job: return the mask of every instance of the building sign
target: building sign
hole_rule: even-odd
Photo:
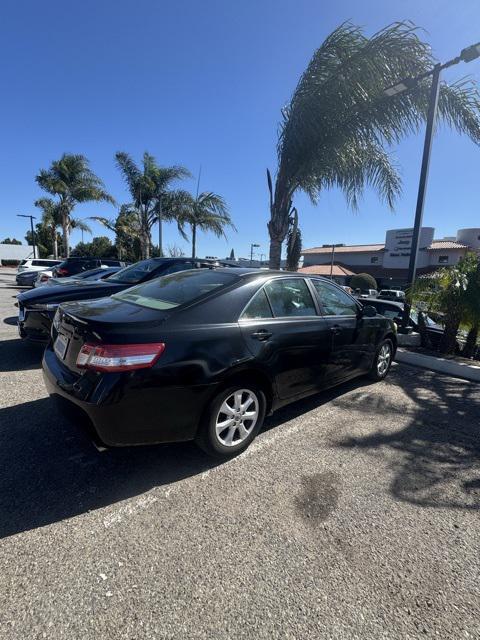
[[[395,268],[404,269],[408,268],[411,252],[413,233],[413,229],[400,229],[390,230],[386,232],[385,252],[383,266],[387,268]],[[434,234],[434,229],[429,227],[423,227],[420,232],[419,247],[419,253],[417,266],[426,266],[428,263],[428,257],[424,249],[432,243]]]

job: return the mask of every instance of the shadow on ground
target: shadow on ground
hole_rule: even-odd
[[[18,338],[0,341],[0,372],[4,372],[35,369],[40,368],[45,345],[25,342]]]
[[[383,384],[400,386],[403,393],[395,402],[391,393],[365,395],[361,390],[335,401],[336,406],[357,410],[359,417],[359,424],[364,424],[374,414],[383,416],[391,423],[383,430],[377,430],[358,437],[348,436],[336,441],[336,445],[344,448],[364,450],[375,456],[384,456],[393,475],[390,486],[391,493],[397,499],[425,507],[441,507],[463,509],[480,509],[480,391],[477,384],[454,379],[418,369],[403,366],[397,368]],[[408,423],[398,430],[392,429],[391,422],[396,416],[400,425]]]
[[[8,325],[15,326],[18,324],[18,316],[11,316],[3,319],[3,322]]]
[[[207,456],[192,443],[111,449],[99,453],[84,432],[66,421],[49,398],[44,398],[0,410],[0,538],[46,525],[115,503],[143,493],[154,487],[175,482],[200,473],[219,464]],[[267,431],[306,412],[316,408],[350,390],[365,386],[365,380],[342,385],[334,390],[291,405],[268,419],[265,427]]]

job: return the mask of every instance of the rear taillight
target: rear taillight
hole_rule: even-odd
[[[49,276],[44,275],[40,277],[40,282],[46,282],[49,278]]]
[[[152,367],[165,350],[165,343],[141,344],[113,345],[85,343],[78,354],[76,364],[78,368],[82,368],[105,372],[119,372]]]
[[[67,276],[68,274],[68,270],[64,268],[56,268],[56,275],[59,276]]]

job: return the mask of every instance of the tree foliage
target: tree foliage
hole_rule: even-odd
[[[21,245],[22,243],[22,242],[14,238],[13,238],[8,237],[1,241],[0,242],[1,244],[16,245]]]
[[[369,289],[377,289],[377,283],[374,277],[369,274],[365,273],[361,273],[352,276],[350,280],[349,286],[354,290],[358,289],[362,292],[366,291]]]
[[[389,97],[383,91],[404,78],[413,78],[431,69],[435,63],[430,47],[419,38],[417,29],[410,23],[394,23],[368,38],[359,27],[346,23],[334,30],[314,53],[289,102],[282,111],[277,149],[278,165],[274,186],[269,172],[267,177],[270,194],[270,267],[280,267],[281,245],[287,235],[290,212],[295,194],[299,190],[305,192],[315,205],[322,191],[336,186],[342,190],[350,206],[357,207],[365,186],[371,185],[390,208],[401,190],[401,180],[390,149],[408,134],[417,132],[425,120],[428,107],[430,78],[420,81],[414,89]],[[473,81],[463,80],[451,85],[441,84],[439,98],[439,119],[459,132],[467,135],[476,143],[480,143],[480,98]]]
[[[107,193],[101,180],[91,171],[87,158],[82,155],[64,154],[60,159],[52,162],[50,168],[39,172],[36,178],[37,184],[44,190],[55,197],[61,219],[61,224],[63,232],[63,243],[65,254],[68,258],[70,252],[69,241],[70,233],[73,227],[81,228],[78,220],[74,222],[71,214],[77,204],[92,201],[114,203],[112,196]]]
[[[75,257],[86,257],[109,258],[116,258],[117,254],[116,249],[108,237],[105,236],[93,237],[92,242],[88,243],[82,242],[78,243],[70,254]]]

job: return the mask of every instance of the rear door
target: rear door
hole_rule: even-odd
[[[375,340],[376,332],[374,326],[361,316],[361,308],[352,297],[339,287],[325,280],[311,278],[311,282],[317,294],[323,315],[329,326],[331,348],[327,374],[330,382],[335,382],[352,377],[358,373],[369,369],[375,348]]]
[[[327,321],[321,317],[313,296],[304,278],[294,277],[271,279],[251,299],[241,316],[239,322],[244,338],[250,351],[260,365],[267,369],[271,377],[275,380],[278,396],[282,399],[292,398],[322,388],[329,356],[330,336]]]

